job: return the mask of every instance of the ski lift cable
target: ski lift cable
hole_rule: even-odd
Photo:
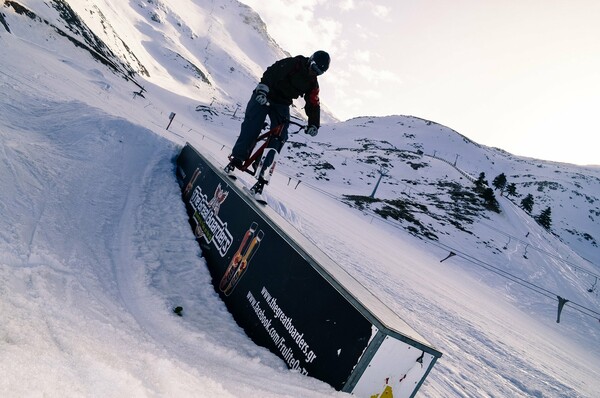
[[[427,243],[446,250],[450,250],[458,256],[471,263],[486,269],[514,282],[531,289],[550,298],[556,297],[556,294],[542,287],[528,281],[509,272],[492,265],[484,262],[449,246],[438,242],[437,243],[425,241]]]
[[[531,249],[554,259],[562,262],[569,266],[570,266],[593,277],[600,278],[600,275],[593,272],[575,264],[567,260],[557,256],[545,250],[532,245],[521,239],[498,229],[482,221],[481,224],[499,233],[516,241],[525,245],[529,245]]]
[[[433,245],[446,250],[450,249],[458,256],[476,265],[480,266],[517,283],[549,298],[556,300],[559,295],[531,282],[525,280],[506,271],[504,271],[496,267],[459,251],[444,244],[425,241],[425,243]],[[577,303],[569,300],[567,304],[580,312],[592,317],[596,318],[600,316],[600,312],[594,310]],[[590,312],[588,313],[581,311],[583,310]],[[595,314],[594,316],[589,314],[590,313]]]

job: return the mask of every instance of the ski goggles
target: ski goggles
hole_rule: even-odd
[[[325,72],[321,70],[314,60],[311,60],[309,64],[309,69],[313,71],[317,76],[321,75]]]

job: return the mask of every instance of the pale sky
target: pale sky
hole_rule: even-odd
[[[255,0],[240,0],[258,12],[266,23],[270,34],[282,47],[293,55],[308,55],[321,48],[332,55],[331,69],[320,78],[321,100],[342,121],[357,116],[413,115],[445,125],[481,144],[497,147],[518,155],[579,164],[600,164],[600,150],[597,144],[600,132],[600,0]]]

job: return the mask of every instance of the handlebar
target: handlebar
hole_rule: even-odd
[[[307,128],[307,126],[299,123],[292,120],[288,120],[288,123],[291,124],[295,125],[304,129],[305,128]]]
[[[292,134],[297,133],[303,130],[306,130],[308,126],[306,125],[301,124],[291,120],[289,120],[287,121],[289,125],[294,125],[300,128],[298,130],[294,132],[289,132]]]
[[[305,130],[309,127],[307,125],[303,125],[288,118],[283,121],[289,124],[287,125],[294,125],[299,127],[300,128],[296,131],[291,133],[297,133],[303,130]],[[270,102],[266,102],[265,106],[271,107],[271,103]],[[266,122],[265,124],[265,128],[267,126]]]

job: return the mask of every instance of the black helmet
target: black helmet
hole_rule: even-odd
[[[329,67],[330,61],[330,57],[328,53],[324,51],[320,50],[314,53],[309,59],[308,66],[309,64],[309,69],[313,71],[316,75],[320,75],[327,71]]]

